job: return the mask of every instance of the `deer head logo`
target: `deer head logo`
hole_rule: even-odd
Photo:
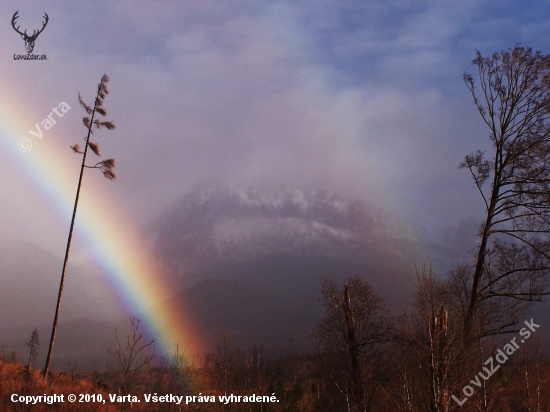
[[[18,15],[18,11],[12,16],[12,26],[17,33],[19,33],[25,42],[25,46],[28,54],[33,52],[35,41],[39,34],[43,31],[47,24],[49,19],[48,15],[45,12],[44,16],[45,20],[43,23],[43,27],[38,31],[34,30],[32,35],[27,35],[27,30],[24,32],[19,31],[20,26],[16,27],[16,20],[19,16]]]

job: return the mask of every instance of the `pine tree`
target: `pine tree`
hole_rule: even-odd
[[[37,328],[35,328],[31,334],[30,340],[25,344],[30,347],[29,359],[28,361],[27,368],[29,371],[32,367],[32,364],[37,358],[39,354],[40,348],[40,344],[39,333]]]

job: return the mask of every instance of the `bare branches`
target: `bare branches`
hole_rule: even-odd
[[[78,99],[81,106],[86,112],[89,116],[90,115],[92,114],[92,110],[90,106],[89,106],[84,102],[80,93],[79,91],[78,94]]]
[[[111,131],[116,126],[110,121],[104,121],[95,119],[96,113],[101,116],[106,116],[106,111],[102,108],[103,100],[108,93],[106,85],[109,78],[104,74],[98,87],[94,107],[92,108],[83,101],[82,96],[78,92],[78,99],[81,106],[87,114],[83,119],[83,123],[88,132],[85,138],[85,145],[82,151],[78,143],[70,147],[74,153],[82,154],[82,161],[71,222],[67,243],[56,307],[48,351],[45,366],[43,372],[44,377],[48,375],[52,355],[59,317],[60,307],[70,248],[76,215],[83,176],[85,168],[97,168],[103,173],[104,177],[110,180],[114,180],[117,177],[113,171],[114,165],[114,159],[106,159],[101,161],[90,167],[86,165],[86,159],[89,148],[95,155],[100,156],[99,145],[89,140],[93,132],[93,125],[97,129],[104,127]]]
[[[74,144],[76,145],[70,146],[72,150],[76,153],[80,153],[83,154],[83,153],[80,149],[80,148],[79,144]]]
[[[120,387],[121,394],[125,395],[127,392],[129,381],[136,376],[136,374],[146,367],[152,361],[154,354],[154,347],[155,339],[145,344],[143,341],[143,336],[139,329],[140,320],[134,317],[130,316],[130,322],[132,330],[131,334],[127,335],[126,344],[123,346],[119,339],[117,330],[115,330],[115,338],[116,340],[114,356],[116,365],[116,371],[119,377],[121,386]],[[148,348],[152,346],[153,350],[152,353],[148,353]]]
[[[486,211],[489,208],[487,200],[483,192],[482,187],[485,182],[490,175],[491,169],[491,162],[483,159],[484,153],[477,149],[476,154],[471,154],[466,156],[464,161],[459,166],[459,168],[468,168],[482,197],[486,207]]]
[[[462,326],[464,310],[460,302],[464,297],[461,284],[464,280],[464,272],[458,270],[450,277],[452,281],[446,282],[439,279],[424,267],[416,272],[417,280],[415,285],[413,306],[399,319],[400,326],[399,333],[391,360],[397,369],[396,378],[400,385],[396,388],[398,393],[407,392],[407,398],[401,398],[401,410],[414,411],[450,411],[452,406],[449,394],[453,392],[455,386],[465,374],[471,355],[471,342],[466,346],[462,337]]]
[[[496,297],[503,298],[522,299],[526,296],[539,301],[550,284],[550,245],[545,237],[550,231],[550,122],[550,57],[523,47],[516,47],[484,58],[478,50],[473,63],[478,69],[479,85],[482,97],[478,97],[473,76],[464,73],[464,80],[473,97],[476,106],[484,122],[489,128],[494,150],[491,158],[485,159],[481,150],[467,156],[459,167],[468,168],[485,204],[487,215],[480,234],[480,242],[470,295],[467,330],[477,307],[483,300]],[[520,256],[524,270],[513,270],[504,264],[507,260],[507,253]],[[491,181],[489,189],[484,184]]]
[[[115,124],[111,121],[100,120],[93,117],[97,114],[102,116],[106,116],[107,112],[102,106],[105,98],[108,93],[107,84],[109,80],[108,76],[104,74],[99,85],[98,86],[96,98],[93,109],[83,101],[82,97],[79,92],[78,95],[79,103],[89,116],[83,117],[83,123],[88,131],[88,136],[85,138],[86,142],[86,146],[83,153],[80,149],[79,145],[77,144],[71,147],[75,153],[85,154],[88,148],[88,147],[98,156],[100,156],[99,144],[89,141],[89,136],[94,133],[94,129],[100,129],[104,127],[109,130],[115,129]],[[109,180],[114,180],[117,175],[113,172],[114,164],[114,159],[106,159],[93,166],[86,165],[83,167],[100,169],[104,176]]]
[[[358,276],[349,279],[341,290],[332,279],[326,279],[323,283],[323,303],[326,309],[323,321],[316,326],[312,336],[318,353],[323,372],[335,390],[333,402],[342,402],[341,407],[363,408],[372,403],[379,388],[378,375],[382,372],[385,349],[384,344],[391,341],[393,337],[393,321],[383,301],[367,282],[363,282]]]
[[[112,171],[113,167],[114,169],[115,159],[107,159],[97,163],[93,166],[86,166],[84,167],[91,168],[95,168],[100,169],[106,178],[110,180],[114,180],[116,178],[116,174]]]

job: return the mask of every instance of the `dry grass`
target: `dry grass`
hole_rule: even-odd
[[[73,380],[68,376],[56,373],[51,373],[48,379],[41,376],[40,371],[34,370],[28,371],[21,365],[7,363],[0,361],[0,411],[31,411],[35,412],[48,411],[81,411],[85,412],[92,411],[120,411],[120,406],[109,402],[107,393],[88,381],[84,380]],[[52,395],[59,395],[64,394],[65,403],[58,403],[50,405],[43,403],[28,406],[24,403],[15,403],[11,401],[12,394],[27,396]],[[68,402],[66,397],[70,394],[102,394],[103,398],[107,400],[105,404],[91,403]]]

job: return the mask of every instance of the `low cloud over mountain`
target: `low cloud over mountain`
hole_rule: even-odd
[[[341,281],[347,277],[359,275],[370,282],[397,312],[406,304],[414,275],[414,261],[422,264],[427,255],[411,227],[396,217],[375,208],[363,201],[347,199],[337,194],[320,191],[276,191],[257,189],[235,190],[206,190],[196,189],[186,196],[155,223],[155,254],[164,263],[171,278],[187,289],[172,299],[195,320],[197,329],[213,342],[226,330],[244,344],[264,344],[283,345],[291,338],[305,345],[314,323],[322,317],[322,307],[319,301],[322,277],[333,276]]]
[[[404,250],[414,239],[404,222],[397,222],[395,217],[369,206],[366,202],[346,199],[338,195],[320,191],[308,192],[297,191],[289,192],[249,189],[237,191],[196,190],[187,195],[158,221],[157,230],[156,251],[174,275],[204,269],[231,262],[239,262],[259,258],[278,253],[296,256],[342,258],[360,261],[377,256],[379,252],[394,253],[405,257],[408,252]]]
[[[166,297],[166,304],[185,313],[210,351],[226,331],[241,346],[263,345],[274,349],[287,348],[291,340],[294,350],[307,349],[313,326],[323,316],[323,307],[319,301],[322,279],[331,275],[341,283],[348,277],[358,275],[371,283],[396,314],[407,304],[415,275],[414,265],[431,264],[440,268],[450,267],[456,262],[468,258],[467,251],[475,237],[476,222],[466,221],[462,226],[431,236],[390,214],[375,208],[365,201],[348,199],[338,194],[320,191],[231,190],[195,189],[146,227],[144,237],[152,240],[153,253],[164,269],[174,295]],[[50,331],[62,259],[29,244],[2,248],[0,271],[3,279],[0,295],[3,311],[0,315],[1,341],[7,351],[26,352],[24,344],[33,328],[37,325],[45,343]],[[69,342],[83,342],[69,351],[63,350],[56,359],[56,367],[65,368],[69,361],[78,360],[79,368],[104,368],[113,342],[115,324],[121,329],[127,322],[126,315],[115,305],[108,281],[103,275],[73,264],[69,268],[63,304],[58,347],[68,347]],[[90,335],[85,325],[93,326],[94,333]],[[143,313],[131,313],[140,318]]]

